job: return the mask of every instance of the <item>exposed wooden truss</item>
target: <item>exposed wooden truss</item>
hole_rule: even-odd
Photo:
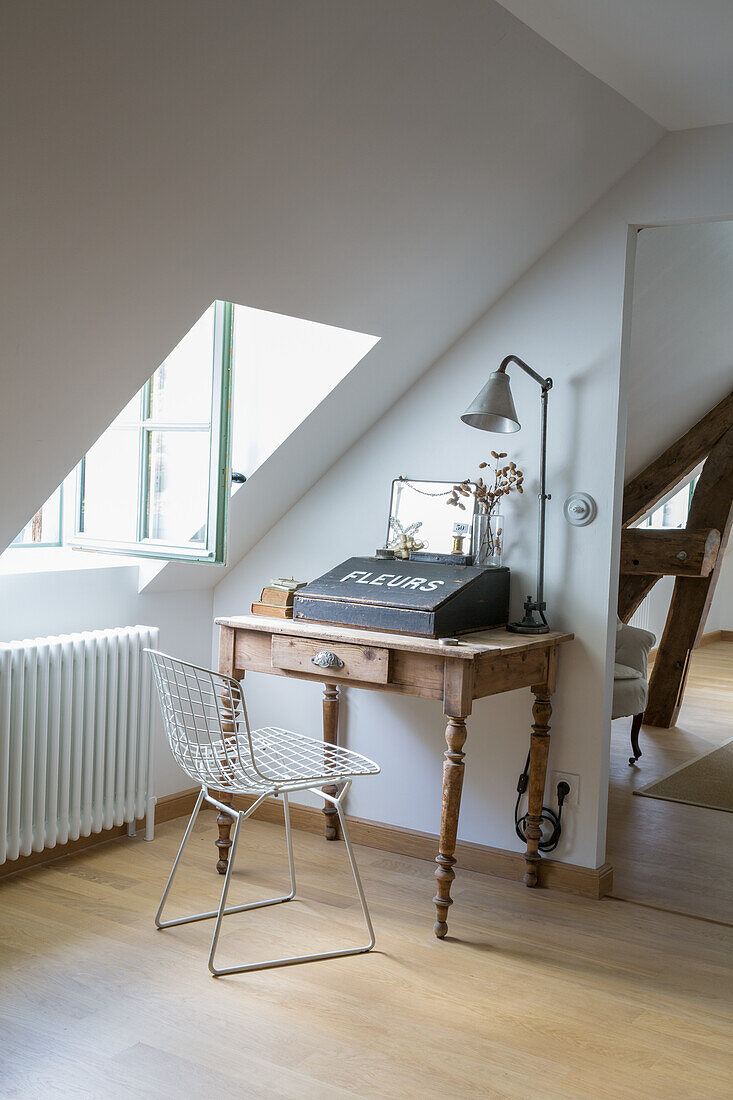
[[[650,678],[648,703],[644,723],[668,728],[676,722],[683,697],[690,656],[701,638],[733,522],[733,392],[625,487],[618,612],[622,621],[627,621],[662,575],[674,575],[676,579],[667,619]],[[626,529],[650,510],[702,461],[706,460],[695,490],[685,530],[667,531]]]
[[[683,697],[691,652],[698,644],[704,628],[730,532],[733,515],[733,429],[731,427],[711,451],[699,480],[692,500],[688,522],[692,527],[714,522],[720,526],[720,549],[714,567],[706,577],[677,577],[663,634],[650,678],[648,703],[644,718],[648,724],[668,728],[676,723]]]
[[[689,529],[677,530],[658,530],[646,528],[625,529],[622,533],[620,570],[624,574],[645,574],[691,576],[708,576],[714,567],[720,547],[720,532],[716,529],[693,531]]]

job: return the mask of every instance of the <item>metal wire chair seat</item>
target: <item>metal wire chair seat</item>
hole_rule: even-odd
[[[159,930],[216,917],[208,964],[212,975],[218,976],[369,952],[374,944],[374,933],[342,805],[354,777],[379,774],[380,766],[356,752],[274,726],[251,730],[240,681],[149,649],[167,737],[175,761],[202,786],[154,919]],[[296,888],[288,793],[299,790],[320,790],[324,799],[336,809],[369,939],[361,946],[220,968],[214,962],[223,916],[293,900]],[[226,908],[226,903],[241,825],[268,796],[282,797],[291,891],[281,896]],[[236,822],[228,860],[216,865],[226,873],[218,909],[163,921],[162,915],[176,872],[204,800]],[[209,789],[255,797],[247,810],[237,809],[213,796]]]
[[[329,783],[359,776],[379,773],[379,766],[359,753],[277,727],[268,726],[249,732],[249,736],[240,734],[201,745],[182,740],[176,743],[173,752],[178,762],[192,778],[222,790],[245,793],[276,792],[280,790],[293,790],[321,783]],[[250,744],[254,766],[248,764]]]

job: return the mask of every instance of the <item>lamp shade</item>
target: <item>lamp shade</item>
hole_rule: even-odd
[[[521,426],[519,422],[513,399],[508,375],[504,371],[498,370],[491,374],[485,385],[461,418],[464,423],[477,429],[499,433],[510,433],[518,431]]]

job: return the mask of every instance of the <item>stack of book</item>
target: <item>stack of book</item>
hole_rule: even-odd
[[[279,578],[272,581],[262,589],[260,600],[251,604],[251,614],[287,619],[293,617],[293,601],[295,593],[304,586],[306,582],[297,582],[292,578],[287,579]]]

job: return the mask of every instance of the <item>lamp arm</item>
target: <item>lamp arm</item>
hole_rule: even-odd
[[[552,378],[544,378],[516,355],[510,354],[501,363],[497,372],[505,373],[508,365],[512,362],[518,366],[538,383],[542,388],[545,393],[554,386]]]

